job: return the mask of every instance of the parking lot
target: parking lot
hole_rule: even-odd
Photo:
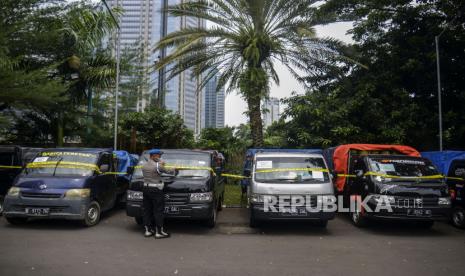
[[[465,257],[465,232],[444,223],[438,223],[431,229],[423,229],[410,225],[394,223],[381,223],[362,229],[354,228],[347,218],[341,215],[329,223],[326,230],[308,223],[291,223],[287,222],[267,224],[257,229],[247,227],[247,209],[226,209],[220,213],[219,222],[215,229],[205,228],[202,224],[193,222],[169,221],[168,226],[173,238],[161,240],[143,237],[141,228],[136,225],[132,218],[127,217],[124,210],[120,209],[106,214],[99,225],[91,228],[84,228],[75,223],[67,221],[33,221],[21,226],[12,226],[0,217],[0,275],[319,275],[358,275],[363,274],[388,275],[463,275],[463,261]]]

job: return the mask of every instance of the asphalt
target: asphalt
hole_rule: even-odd
[[[12,226],[0,217],[0,275],[190,275],[369,275],[464,275],[465,243],[465,231],[456,229],[445,223],[438,223],[431,229],[423,229],[412,225],[399,223],[376,223],[364,229],[354,228],[345,216],[340,215],[323,229],[308,223],[293,223],[287,222],[267,224],[257,229],[247,228],[247,209],[226,209],[220,213],[218,226],[211,230],[197,222],[169,221],[167,225],[173,236],[169,239],[159,240],[143,237],[141,228],[121,210],[115,210],[105,215],[99,225],[91,228],[84,228],[71,221],[33,221],[21,226]]]

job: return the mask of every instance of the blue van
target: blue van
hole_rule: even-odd
[[[94,226],[99,222],[101,213],[114,207],[125,190],[119,189],[117,178],[122,172],[117,172],[117,161],[111,149],[75,148],[55,148],[41,151],[22,171],[6,195],[4,205],[4,215],[8,222],[12,224],[24,223],[30,218],[54,218],[80,220],[84,226]]]
[[[422,152],[421,155],[430,160],[446,178],[446,182],[449,188],[449,192],[451,197],[453,209],[451,219],[453,225],[459,228],[465,229],[465,191],[464,187],[465,183],[465,151],[444,151],[438,152]]]

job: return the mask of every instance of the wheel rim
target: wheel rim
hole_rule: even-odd
[[[90,206],[88,210],[87,215],[89,219],[90,222],[94,223],[98,218],[98,209],[94,206]]]
[[[463,211],[459,210],[459,211],[454,212],[453,217],[453,221],[455,225],[462,226],[464,223],[465,215]]]
[[[3,212],[3,200],[0,200],[0,214],[4,213]]]
[[[352,213],[352,220],[354,223],[358,223],[360,219],[360,212],[356,212],[358,211]]]

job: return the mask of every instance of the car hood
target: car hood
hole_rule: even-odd
[[[81,188],[85,187],[86,182],[88,178],[58,177],[40,177],[35,178],[25,177],[19,177],[15,182],[14,186],[24,189],[40,191],[44,191],[44,192],[52,190],[69,189]]]

